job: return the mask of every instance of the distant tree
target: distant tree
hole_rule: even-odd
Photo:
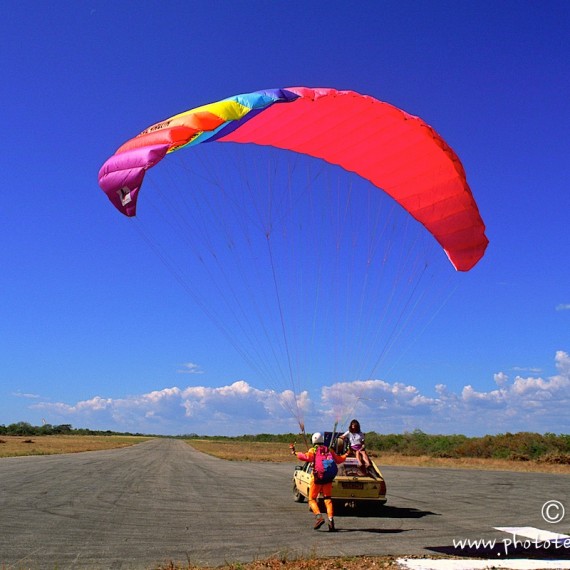
[[[25,436],[36,435],[36,428],[27,422],[16,422],[18,423],[11,424],[7,426],[7,430],[6,434],[8,435]]]

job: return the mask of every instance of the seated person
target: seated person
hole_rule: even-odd
[[[344,441],[347,437],[350,450],[354,453],[359,464],[359,466],[367,468],[370,466],[370,460],[368,455],[365,450],[365,437],[361,430],[358,420],[354,419],[350,422],[349,430],[340,436],[338,438]]]

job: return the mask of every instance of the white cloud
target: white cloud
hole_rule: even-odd
[[[443,383],[435,384],[433,396],[415,386],[376,380],[348,383],[322,388],[322,415],[328,413],[342,401],[348,416],[357,416],[364,428],[382,432],[398,432],[418,428],[431,433],[464,433],[469,435],[508,431],[539,431],[568,432],[570,425],[567,410],[570,405],[570,357],[565,351],[559,351],[554,358],[558,374],[550,377],[517,375],[512,381],[505,372],[498,372],[493,376],[495,387],[488,389],[479,389],[472,385],[466,385],[458,391],[452,391]]]
[[[187,374],[203,374],[204,372],[199,365],[191,362],[189,362],[182,364],[183,368],[182,368],[177,371],[178,373]]]
[[[500,387],[505,387],[508,382],[508,377],[505,373],[501,372],[500,372],[494,375],[494,377],[495,383]]]
[[[12,396],[20,398],[31,399],[40,399],[41,397],[40,395],[31,393],[24,393],[17,391],[19,392],[12,392]]]
[[[257,390],[244,381],[237,381],[230,385],[218,387],[192,386],[183,388],[171,387],[138,395],[116,399],[96,397],[73,404],[44,402],[36,404],[32,408],[41,409],[63,418],[77,426],[149,433],[168,434],[188,433],[237,435],[242,433],[277,432],[295,431],[296,424],[287,408],[297,407],[304,412],[310,409],[310,400],[306,391],[295,400],[290,390],[279,393],[269,390]]]
[[[556,311],[561,311],[570,310],[570,303],[561,303],[563,304],[558,304],[556,307]]]
[[[539,374],[543,371],[540,368],[516,366],[512,368],[513,371],[518,372],[529,372],[535,374]]]
[[[455,392],[442,383],[435,384],[432,395],[414,385],[377,379],[338,383],[321,388],[320,394],[311,396],[306,391],[295,398],[292,392],[256,388],[243,380],[219,387],[198,386],[170,387],[133,396],[116,399],[97,396],[74,404],[43,402],[32,405],[79,427],[168,434],[189,433],[231,435],[247,433],[282,433],[299,429],[295,418],[304,419],[308,432],[331,429],[337,420],[342,430],[354,416],[359,419],[364,430],[391,433],[419,428],[430,433],[462,433],[470,435],[509,431],[569,432],[570,426],[567,411],[570,406],[570,355],[559,350],[554,357],[557,374],[549,377],[516,375],[512,380],[504,371],[494,374],[494,386],[487,390],[467,384]]]
[[[507,398],[507,391],[502,389],[489,391],[490,392],[481,392],[474,390],[471,385],[467,385],[462,389],[461,398],[468,408],[475,406],[482,406],[488,409],[489,407],[499,408],[505,406]]]

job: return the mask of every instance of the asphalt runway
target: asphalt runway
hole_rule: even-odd
[[[502,557],[501,547],[483,549],[458,549],[453,541],[503,539],[503,535],[492,527],[532,526],[568,534],[570,517],[569,477],[560,475],[417,468],[382,468],[388,484],[388,504],[373,515],[360,516],[352,511],[337,511],[338,534],[312,530],[313,518],[306,505],[292,502],[292,464],[229,462],[199,453],[179,439],[155,439],[124,449],[73,454],[0,459],[0,569],[28,568],[150,569],[171,561],[215,566],[225,563],[247,562],[274,556],[290,559],[300,556],[381,555],[433,555],[444,554]],[[566,519],[556,524],[546,524],[541,513],[545,501],[557,500],[567,507]],[[566,556],[567,552],[551,552],[549,556]]]

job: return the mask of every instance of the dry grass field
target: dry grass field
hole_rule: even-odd
[[[131,436],[98,436],[76,435],[50,435],[46,436],[0,436],[0,458],[6,457],[55,454],[84,452],[124,447],[138,443],[150,438]]]
[[[52,435],[48,436],[0,436],[0,458],[7,457],[35,455],[46,455],[100,450],[124,447],[145,441],[149,437],[112,435],[108,436],[70,435]],[[378,454],[371,452],[372,456],[380,467],[387,466],[436,467],[488,470],[501,470],[531,472],[544,472],[564,474],[570,474],[570,465],[551,464],[534,461],[520,461],[493,459],[461,458],[441,458],[426,456],[409,456],[391,453]],[[259,461],[296,463],[296,459],[290,455],[287,444],[271,442],[242,442],[233,440],[191,439],[186,442],[199,451],[230,461]],[[297,449],[302,450],[304,445],[297,441]]]
[[[551,464],[535,461],[519,461],[504,459],[466,458],[441,458],[424,455],[420,456],[405,456],[398,454],[382,454],[374,459],[380,466],[400,466],[453,468],[483,470],[494,470],[524,472],[536,472],[562,474],[570,474],[570,465],[556,464]]]
[[[393,569],[402,568],[393,556],[377,557],[363,556],[361,557],[313,558],[312,557],[294,560],[289,560],[281,558],[272,558],[265,560],[256,561],[249,563],[235,563],[227,564],[217,567],[217,570],[376,570]],[[192,565],[176,565],[171,563],[165,566],[161,566],[156,570],[205,570],[204,567]]]
[[[570,465],[547,464],[534,461],[520,461],[493,459],[461,458],[439,458],[427,456],[407,456],[399,454],[387,453],[378,454],[369,452],[379,467],[392,466],[432,467],[514,471],[527,472],[543,472],[565,474],[570,474]],[[270,442],[250,442],[246,443],[230,440],[207,440],[194,439],[186,441],[197,450],[223,459],[230,460],[280,462],[287,462],[294,463],[298,461],[289,452],[287,444]],[[303,445],[297,442],[297,450],[303,450]]]

